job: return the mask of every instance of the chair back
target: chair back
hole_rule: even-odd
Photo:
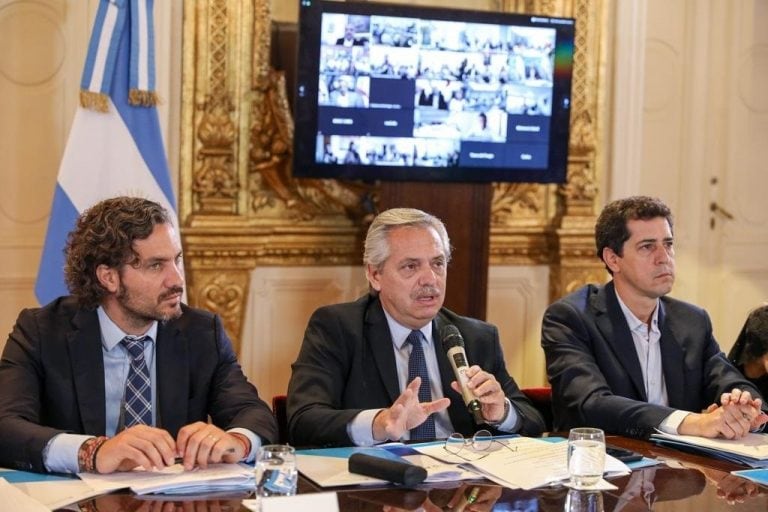
[[[278,441],[280,444],[284,444],[288,443],[288,431],[287,408],[287,395],[275,395],[272,399],[272,412],[276,419],[278,426],[278,433],[279,437]]]

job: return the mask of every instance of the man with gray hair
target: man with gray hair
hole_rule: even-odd
[[[444,224],[434,216],[416,209],[398,208],[385,211],[375,218],[365,239],[364,262],[371,292],[354,302],[321,307],[312,315],[290,380],[288,392],[289,438],[294,445],[371,445],[391,440],[445,438],[455,431],[470,437],[479,428],[490,428],[496,432],[518,432],[528,435],[539,435],[544,429],[544,419],[522,393],[506,369],[496,327],[482,321],[460,316],[444,308],[447,268],[450,258],[450,242]],[[447,355],[440,346],[440,330],[453,325],[463,337],[469,366],[467,387],[479,403],[478,426],[464,403]]]

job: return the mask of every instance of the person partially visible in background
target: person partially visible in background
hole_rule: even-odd
[[[734,345],[728,354],[728,358],[760,392],[764,397],[768,395],[768,360],[768,304],[764,304],[750,313]]]

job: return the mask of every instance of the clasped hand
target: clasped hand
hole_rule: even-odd
[[[181,458],[185,469],[190,470],[196,465],[205,468],[210,463],[218,463],[222,462],[233,463],[243,459],[248,453],[244,453],[246,445],[235,436],[241,435],[227,433],[214,425],[202,422],[197,422],[180,428],[176,441],[166,430],[144,425],[138,425],[126,429],[104,443],[97,453],[96,470],[100,473],[109,473],[117,471],[128,471],[140,466],[147,468],[163,468],[175,464],[177,457]]]
[[[711,438],[720,437],[728,439],[738,439],[746,436],[749,432],[757,429],[768,421],[768,415],[762,412],[762,400],[758,398],[753,399],[748,391],[734,389],[730,392],[721,394],[720,405],[712,404],[700,414],[690,414],[683,421],[678,429],[680,434],[695,435]]]
[[[421,384],[421,378],[416,376],[390,407],[379,412],[374,419],[373,426],[373,436],[376,441],[395,440],[401,439],[406,432],[416,427],[425,421],[429,415],[446,409],[450,404],[450,398],[444,398],[428,402],[418,402],[418,391]],[[500,385],[493,375],[484,371],[478,365],[474,365],[467,370],[468,386],[480,403],[483,417],[487,422],[497,422],[503,419],[505,407],[505,395]],[[461,390],[458,382],[454,381],[450,384],[454,390],[460,394]]]

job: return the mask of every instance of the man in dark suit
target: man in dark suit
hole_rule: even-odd
[[[418,210],[402,208],[385,211],[375,218],[368,231],[365,243],[364,261],[371,292],[354,302],[323,307],[317,310],[310,319],[299,355],[294,365],[288,391],[289,438],[295,445],[369,445],[389,440],[446,437],[455,431],[470,437],[477,429],[490,427],[498,431],[538,435],[544,428],[543,419],[521,392],[506,369],[496,327],[481,321],[457,315],[443,308],[450,243],[444,226],[438,218]],[[466,374],[467,386],[480,403],[480,425],[475,423],[462,398],[447,356],[441,345],[440,331],[451,323],[462,334],[470,367]],[[420,365],[424,370],[418,373],[412,370]]]
[[[675,273],[671,211],[658,199],[640,196],[614,201],[605,207],[596,224],[597,251],[613,280],[604,286],[588,285],[551,305],[544,315],[541,341],[546,355],[548,377],[553,388],[554,430],[566,430],[577,425],[598,427],[610,432],[636,437],[648,437],[656,427],[666,432],[711,437],[739,438],[763,424],[768,417],[761,413],[762,402],[758,391],[726,360],[713,336],[711,322],[706,312],[695,306],[666,296],[672,288]]]
[[[85,471],[105,473],[130,470],[137,466],[162,468],[174,464],[175,457],[182,457],[185,467],[251,459],[260,442],[268,443],[277,438],[277,426],[270,410],[243,374],[218,316],[180,304],[184,285],[180,243],[167,211],[159,204],[139,198],[121,197],[102,201],[83,213],[67,241],[65,274],[71,296],[62,297],[41,308],[22,310],[7,342],[0,365],[0,466],[36,471],[72,472]]]
[[[364,38],[358,38],[356,34],[356,27],[349,23],[345,27],[345,31],[344,36],[337,39],[336,41],[336,45],[341,46],[364,46],[367,40]]]

